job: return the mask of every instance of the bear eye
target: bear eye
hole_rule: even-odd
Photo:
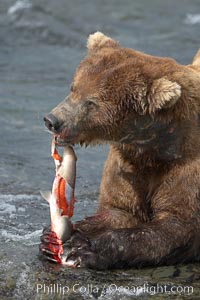
[[[89,100],[89,101],[86,102],[87,106],[93,106],[95,104],[93,102]]]
[[[97,107],[96,103],[91,100],[88,100],[85,102],[85,106],[90,109]]]

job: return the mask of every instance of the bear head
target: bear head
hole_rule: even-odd
[[[188,129],[188,125],[195,115],[197,108],[193,99],[195,95],[188,96],[188,91],[186,85],[195,86],[190,75],[185,66],[181,66],[172,59],[151,56],[131,49],[121,47],[118,42],[100,32],[97,32],[89,36],[87,43],[88,53],[76,70],[69,94],[65,100],[52,110],[49,116],[54,117],[57,125],[50,128],[57,135],[57,143],[61,145],[68,143],[77,144],[75,143],[86,144],[108,143],[130,145],[135,147],[158,148],[158,144],[164,149],[170,148],[180,138],[183,127]],[[46,121],[49,125],[48,117]]]

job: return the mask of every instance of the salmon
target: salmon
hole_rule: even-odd
[[[61,245],[70,238],[72,231],[73,227],[72,223],[70,219],[73,215],[74,211],[74,204],[76,201],[74,195],[76,175],[76,163],[77,159],[72,146],[68,145],[64,147],[63,156],[60,156],[56,148],[55,141],[54,137],[52,141],[51,154],[55,162],[56,170],[56,175],[53,184],[52,191],[41,192],[42,197],[46,199],[49,203],[50,207],[51,229],[56,235]]]

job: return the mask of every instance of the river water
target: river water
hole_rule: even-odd
[[[39,190],[50,189],[54,174],[54,166],[50,156],[50,136],[45,130],[42,119],[45,114],[65,97],[77,65],[84,56],[86,51],[85,47],[88,34],[99,30],[115,38],[125,46],[160,56],[170,56],[185,64],[189,63],[200,45],[200,0],[139,0],[114,0],[106,1],[72,0],[0,0],[0,136],[0,299],[136,299],[200,299],[200,264],[191,264],[183,266],[100,272],[80,269],[72,270],[42,262],[37,258],[39,238],[43,227],[49,223],[49,211],[48,206],[39,195]],[[104,161],[109,147],[101,147],[84,149],[76,147],[78,162],[76,196],[78,200],[75,212],[74,220],[80,219],[93,213],[97,205],[98,191]]]

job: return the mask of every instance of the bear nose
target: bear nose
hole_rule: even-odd
[[[47,114],[44,118],[45,124],[48,129],[53,132],[58,132],[60,127],[61,127],[61,123],[54,115],[50,113],[51,114]]]

